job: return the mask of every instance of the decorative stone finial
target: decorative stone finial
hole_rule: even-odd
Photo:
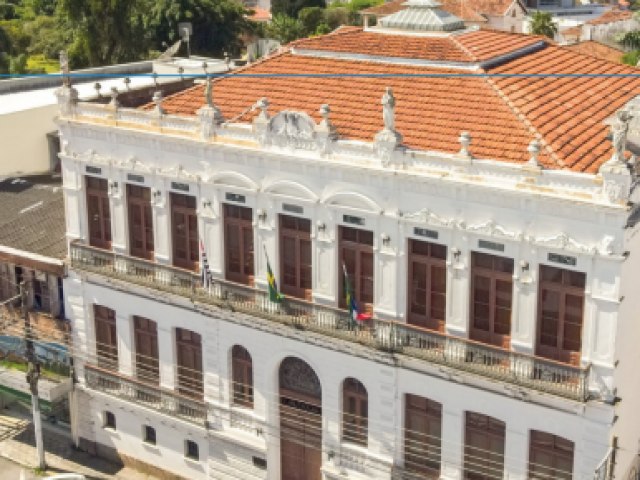
[[[540,165],[538,161],[538,156],[541,150],[541,145],[538,139],[533,139],[530,143],[527,150],[530,154],[530,158],[527,165],[534,167],[539,167]]]
[[[337,134],[335,126],[331,123],[330,116],[330,108],[328,104],[324,104],[320,106],[319,112],[322,118],[322,119],[315,128],[317,145],[321,153],[330,153],[332,142],[337,139]]]
[[[152,100],[155,104],[154,112],[158,115],[162,115],[166,113],[162,107],[162,103],[164,99],[161,91],[157,90],[158,91],[155,91],[153,95]]]
[[[460,133],[458,140],[461,145],[461,149],[459,152],[460,155],[469,158],[473,157],[472,156],[469,150],[469,147],[471,143],[472,138],[469,132],[465,131]]]
[[[101,93],[101,89],[102,87],[100,83],[98,82],[97,81],[94,85],[94,89],[96,90],[96,93],[99,98],[102,96]]]
[[[624,152],[626,148],[627,135],[629,127],[629,123],[631,119],[631,115],[625,110],[621,110],[616,113],[616,119],[611,128],[613,149],[614,151],[611,159],[606,163],[610,166],[624,164],[625,162]]]
[[[206,103],[208,107],[213,107],[214,105],[213,103],[212,86],[210,78],[207,75],[206,82],[205,97]]]
[[[326,131],[332,138],[336,136],[336,131],[335,126],[331,123],[330,116],[330,107],[327,103],[320,106],[319,112],[322,118],[318,126],[319,130]]]
[[[70,71],[69,68],[69,64],[67,52],[64,50],[59,51],[59,56],[60,70],[63,77],[63,85],[67,87],[70,86],[71,83],[69,75]]]
[[[111,87],[111,91],[110,96],[111,96],[111,100],[109,105],[114,108],[120,107],[119,106],[118,97],[119,93],[117,88],[114,86],[115,87]]]
[[[263,98],[259,99],[256,105],[261,111],[259,115],[258,114],[258,119],[265,121],[269,120],[269,115],[268,111],[269,103],[268,99],[265,97],[261,97]]]
[[[385,92],[382,97],[381,102],[383,109],[383,122],[385,130],[395,131],[395,98],[392,91],[391,87],[386,87]]]

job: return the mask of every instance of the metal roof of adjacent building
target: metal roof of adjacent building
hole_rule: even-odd
[[[6,178],[0,181],[0,247],[5,247],[58,260],[65,259],[67,251],[65,214],[61,179],[47,176],[18,178]]]

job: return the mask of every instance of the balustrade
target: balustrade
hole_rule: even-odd
[[[128,281],[132,283],[188,297],[197,301],[291,326],[297,329],[310,331],[360,344],[388,352],[393,352],[473,373],[485,377],[581,401],[587,401],[587,383],[590,367],[582,368],[516,352],[458,337],[443,334],[398,322],[374,319],[361,325],[352,320],[347,311],[287,297],[279,304],[270,301],[267,291],[217,279],[207,289],[202,286],[199,275],[183,269],[104,251],[75,242],[71,246],[71,263],[74,268]]]

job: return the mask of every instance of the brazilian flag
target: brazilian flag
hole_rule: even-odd
[[[269,292],[269,297],[270,301],[277,303],[281,303],[284,297],[279,291],[277,285],[276,280],[272,272],[267,253],[265,248],[265,254],[267,261],[267,277]]]

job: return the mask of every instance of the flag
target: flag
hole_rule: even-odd
[[[358,304],[352,292],[350,283],[345,264],[343,261],[344,285],[345,302],[349,310],[349,314],[351,318],[355,321],[360,324],[372,318],[372,317],[369,313],[361,312]]]
[[[264,247],[265,255],[267,262],[267,277],[269,293],[269,298],[271,302],[279,303],[283,300],[284,296],[280,293],[278,289],[276,280],[272,272],[267,252],[266,251],[266,247]]]
[[[207,257],[204,245],[204,242],[200,238],[199,247],[200,245],[201,261],[200,269],[201,273],[201,280],[203,288],[207,288],[211,285],[212,281],[212,275],[209,268]]]

